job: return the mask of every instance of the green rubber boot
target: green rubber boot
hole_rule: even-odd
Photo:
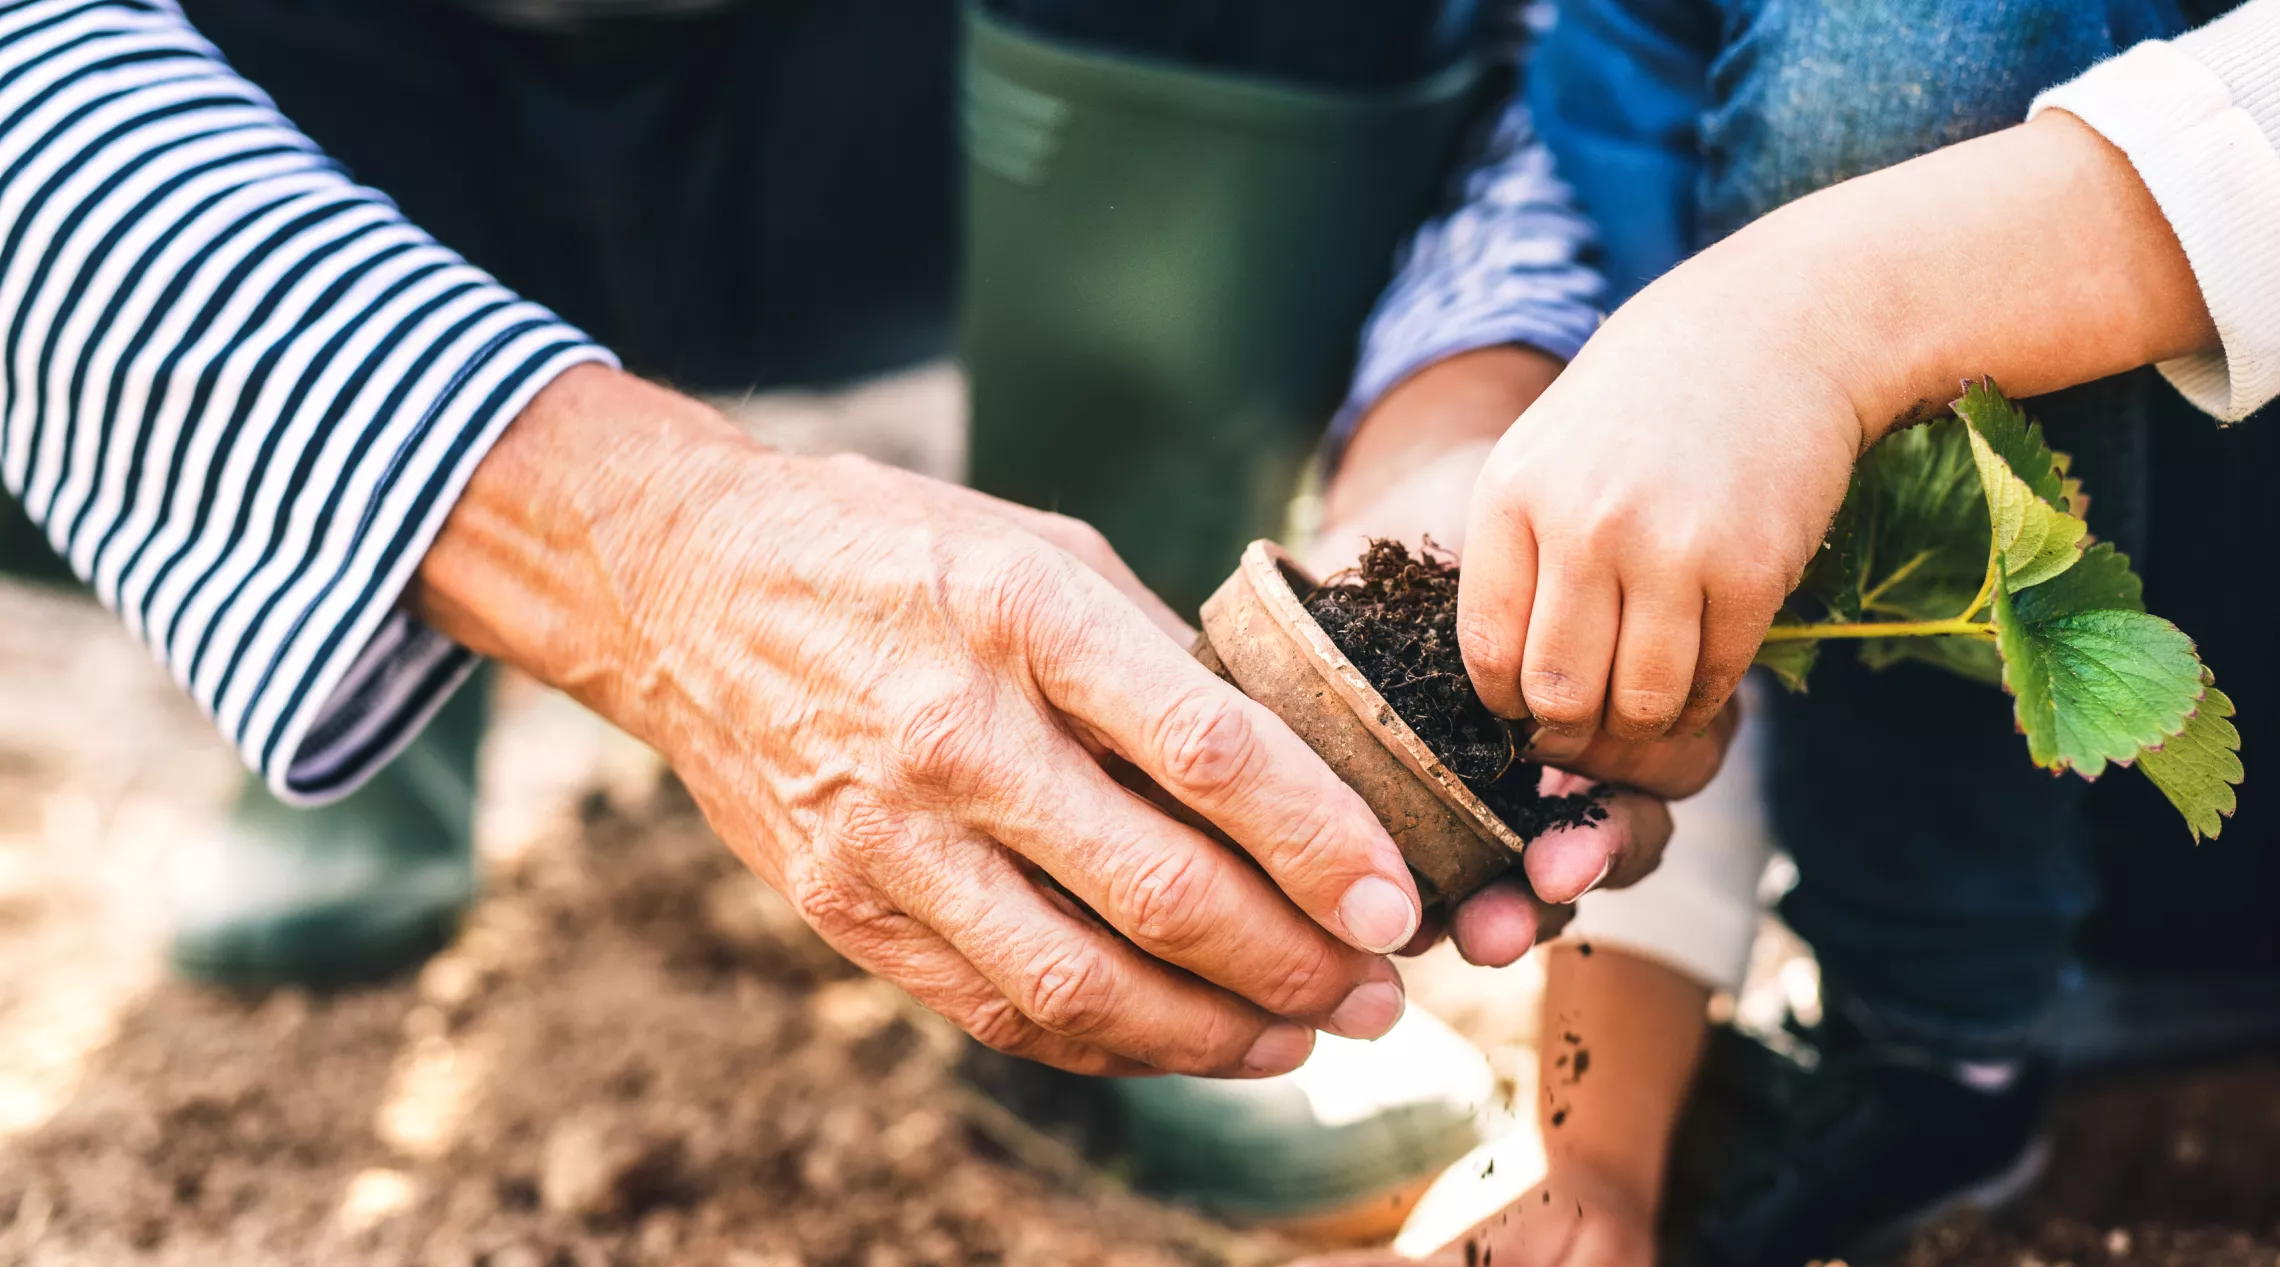
[[[357,792],[315,811],[287,807],[249,775],[230,817],[213,831],[185,842],[169,855],[168,900],[173,920],[172,963],[184,977],[237,989],[291,984],[324,987],[383,979],[417,965],[450,939],[479,888],[472,846],[476,754],[488,716],[489,671],[466,684],[404,753]],[[12,498],[0,495],[0,572],[22,579],[77,585],[77,580]]]
[[[316,810],[288,807],[250,776],[229,819],[177,849],[170,859],[169,905],[173,921],[172,964],[186,978],[235,989],[295,985],[323,988],[381,980],[416,967],[450,940],[480,887],[472,848],[476,756],[488,713],[488,671],[467,683],[402,754],[355,793]]]
[[[1248,539],[1278,533],[1297,475],[1341,397],[1361,325],[1391,271],[1395,248],[1436,203],[1475,105],[1478,68],[1470,62],[1390,92],[1324,91],[1109,54],[1028,35],[970,6],[962,109],[969,175],[963,355],[972,386],[972,482],[986,492],[1090,520],[1175,608],[1192,612],[1229,571]]]

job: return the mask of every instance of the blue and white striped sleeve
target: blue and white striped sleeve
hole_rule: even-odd
[[[166,0],[37,0],[0,5],[0,474],[54,547],[155,653],[281,797],[307,804],[345,793],[405,744],[473,666],[473,656],[399,609],[398,601],[476,464],[528,399],[568,366],[610,357],[579,331],[507,290],[411,225],[383,195],[357,185],[229,67]]]
[[[1509,344],[1533,346],[1563,360],[1571,359],[1598,325],[1605,284],[1588,259],[1596,234],[1557,175],[1550,154],[1536,133],[1525,101],[1515,92],[1480,151],[1461,174],[1456,208],[1425,223],[1403,249],[1392,281],[1367,322],[1349,395],[1333,420],[1325,449],[1333,461],[1360,418],[1386,391],[1435,361],[1472,349]]]

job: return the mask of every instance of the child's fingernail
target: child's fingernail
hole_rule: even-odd
[[[1532,760],[1543,762],[1563,760],[1580,754],[1588,745],[1588,737],[1575,737],[1540,728],[1530,738],[1524,752]]]
[[[1614,860],[1611,855],[1603,865],[1596,877],[1577,894],[1578,898],[1599,888],[1607,879],[1611,873]]]

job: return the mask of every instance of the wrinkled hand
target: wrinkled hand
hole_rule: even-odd
[[[1354,564],[1372,538],[1396,538],[1416,549],[1428,539],[1441,550],[1464,555],[1469,502],[1499,438],[1560,373],[1557,361],[1525,348],[1493,348],[1462,354],[1432,365],[1395,388],[1363,419],[1325,496],[1324,522],[1304,561],[1320,577]],[[1579,791],[1598,781],[1618,785],[1603,823],[1553,832],[1529,844],[1519,877],[1495,881],[1444,918],[1438,911],[1409,949],[1421,952],[1446,932],[1471,963],[1509,965],[1566,923],[1574,900],[1595,887],[1626,887],[1653,871],[1672,832],[1665,800],[1693,795],[1714,775],[1740,718],[1727,707],[1702,731],[1638,744],[1600,732],[1558,754],[1561,769],[1546,769],[1541,788],[1549,796]],[[1465,580],[1475,564],[1466,556]]]
[[[1397,850],[1362,803],[1277,718],[1200,667],[1167,631],[1180,624],[1144,594],[1091,529],[858,459],[805,460],[768,453],[713,424],[692,402],[626,378],[570,374],[542,395],[487,460],[423,571],[425,611],[456,636],[515,657],[663,750],[727,843],[839,949],[997,1048],[1084,1072],[1270,1075],[1296,1067],[1310,1050],[1313,1027],[1365,1038],[1389,1029],[1403,1005],[1398,976],[1381,954],[1411,939],[1419,902]],[[1113,753],[1242,845],[1248,860],[1145,803],[1102,768]]]

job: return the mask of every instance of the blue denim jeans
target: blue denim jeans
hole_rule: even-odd
[[[1546,140],[1603,231],[1612,286],[1624,296],[1700,247],[1804,193],[2021,120],[2035,93],[2138,41],[2173,34],[2197,17],[2168,0],[1583,0],[1566,6],[1538,52],[1528,88]],[[2031,767],[2002,692],[1916,664],[1870,673],[1844,654],[1830,654],[1806,695],[1784,695],[1773,707],[1768,777],[1774,824],[1801,877],[1781,910],[1821,960],[1825,1004],[1875,1038],[1960,1057],[2027,1051],[2069,980],[2075,941],[2097,895],[2089,845],[2090,787]],[[2148,418],[2168,393],[2145,372],[2046,397],[2031,406],[2095,489],[2093,529],[2135,554],[2147,538]]]

